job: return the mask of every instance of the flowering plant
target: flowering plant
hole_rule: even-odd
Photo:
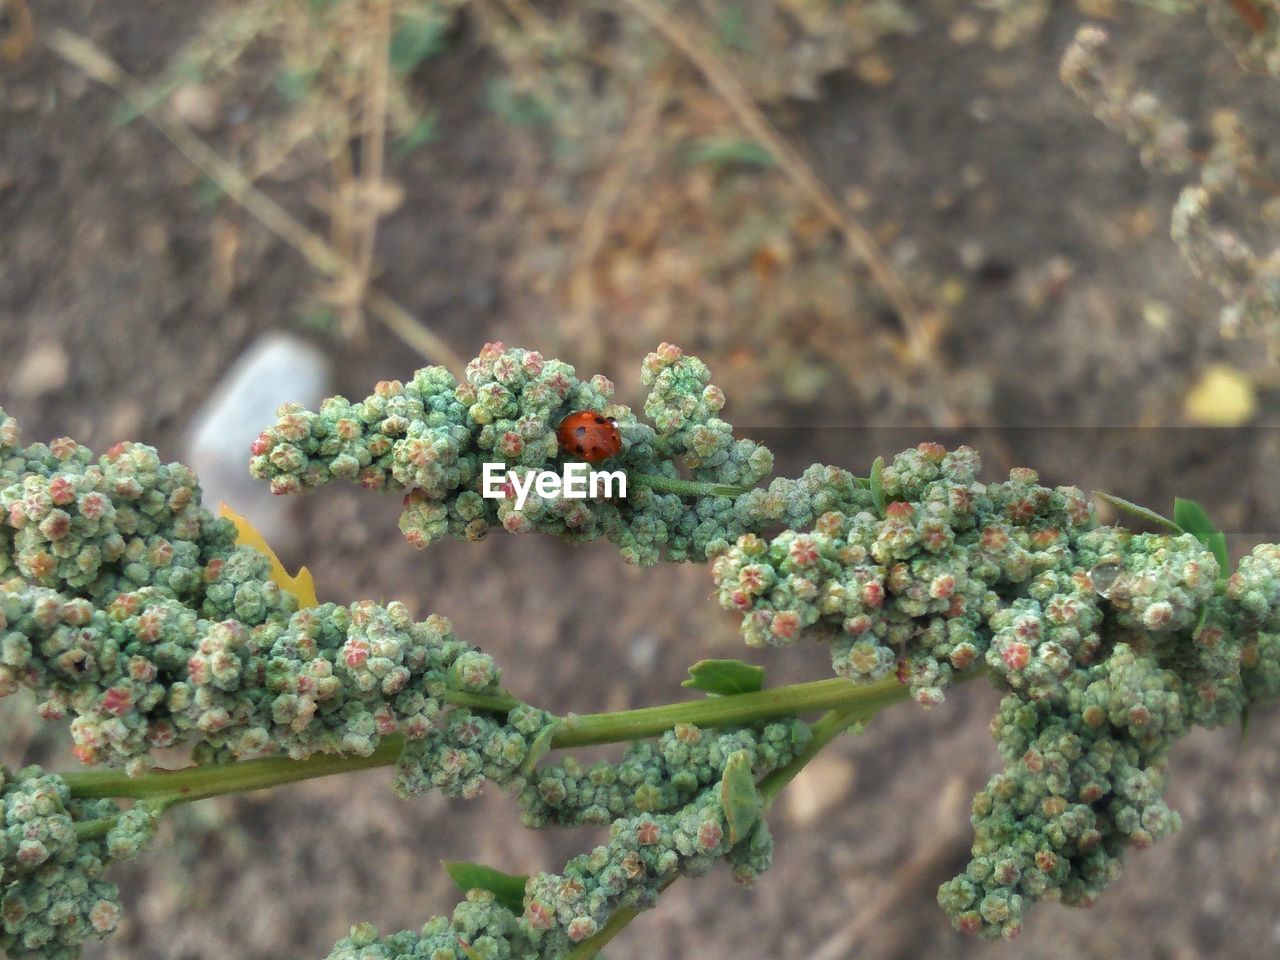
[[[1149,534],[1099,524],[1092,502],[1076,487],[1045,488],[1027,468],[984,483],[975,451],[926,444],[873,464],[866,477],[824,464],[767,484],[773,456],[719,417],[726,400],[701,362],[667,343],[644,359],[644,416],[612,400],[612,384],[534,352],[488,344],[458,382],[443,368],[422,369],[407,383],[383,382],[362,402],[333,397],[314,412],[289,404],[252,445],[251,473],[286,495],[342,480],[403,496],[402,531],[419,548],[447,535],[473,541],[496,529],[611,541],[629,563],[704,562],[748,645],[791,646],[806,638],[827,644],[835,678],[768,688],[762,670],[739,661],[700,660],[687,684],[706,697],[622,712],[557,715],[508,693],[497,665],[436,614],[416,621],[403,603],[318,603],[308,575],[290,576],[246,523],[202,510],[195,475],[139,443],[121,443],[97,458],[71,439],[21,446],[15,421],[0,412],[0,696],[31,688],[44,719],[68,719],[78,759],[102,768],[56,775],[36,768],[0,773],[0,949],[13,958],[66,958],[116,926],[120,908],[104,867],[140,853],[166,809],[198,799],[390,764],[400,793],[473,797],[488,780],[517,799],[527,827],[608,825],[608,840],[554,872],[518,877],[476,864],[448,865],[465,898],[452,915],[388,937],[361,923],[331,951],[330,960],[590,958],[676,880],[728,862],[736,880],[750,884],[771,862],[768,813],[775,796],[825,745],[899,700],[940,705],[949,685],[981,675],[1004,693],[992,730],[1006,765],[974,799],[972,858],[962,873],[942,886],[937,900],[959,930],[995,938],[1016,936],[1034,900],[1089,904],[1116,876],[1126,855],[1178,827],[1163,800],[1171,745],[1193,727],[1242,722],[1250,706],[1280,694],[1280,546],[1260,545],[1231,572],[1223,538],[1196,504],[1179,500],[1171,519],[1110,497],[1160,530]],[[630,495],[585,498],[481,494],[482,464],[498,461],[519,478],[567,459],[556,430],[566,416],[586,409],[616,423],[617,451],[599,466],[624,472]],[[629,744],[620,760],[585,764],[549,753],[608,742]],[[156,747],[189,746],[194,764],[177,770],[154,769]]]

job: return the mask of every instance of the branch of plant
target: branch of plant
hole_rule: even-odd
[[[267,229],[298,251],[317,272],[342,282],[359,275],[359,267],[339,253],[274,200],[258,189],[244,173],[227,161],[175,116],[154,104],[146,88],[90,41],[62,28],[55,28],[43,39],[48,48],[92,78],[115,91],[134,110],[162,133],[198,170],[213,181],[234,202],[247,211]],[[433,360],[459,373],[464,363],[455,351],[386,294],[366,286],[365,302],[369,312],[428,360]]]
[[[813,738],[807,748],[786,765],[766,776],[759,782],[758,787],[768,809],[782,790],[830,743],[856,723],[868,721],[880,709],[848,708],[830,710],[811,726]],[[602,929],[567,955],[566,960],[593,960],[604,946],[641,913],[635,907],[624,907],[614,911]],[[678,874],[662,887],[663,892],[678,878]]]
[[[683,496],[713,496],[736,497],[749,491],[751,487],[745,486],[694,481],[658,475],[642,474],[629,474],[629,479],[639,486],[663,493],[671,493]]]
[[[361,120],[361,188],[359,192],[355,264],[356,270],[351,278],[353,303],[362,303],[372,275],[373,259],[382,199],[391,39],[391,7],[388,0],[375,0],[370,32]],[[363,334],[363,317],[359,309],[348,309],[344,320],[348,340]]]
[[[550,747],[560,749],[625,742],[656,736],[683,722],[707,728],[741,725],[799,716],[824,710],[837,711],[850,723],[868,719],[882,708],[909,698],[909,688],[892,677],[861,685],[839,678],[782,686],[749,693],[596,714],[569,714],[559,720]],[[72,772],[64,775],[74,797],[82,799],[117,798],[151,799],[172,803],[185,803],[214,796],[258,790],[310,779],[392,765],[403,747],[401,736],[386,737],[370,756],[322,755],[301,760],[266,758],[155,771],[132,777],[117,769]],[[507,694],[450,693],[444,698],[456,706],[505,714],[521,702]],[[827,717],[815,725],[815,741],[826,736],[827,726],[836,722]]]

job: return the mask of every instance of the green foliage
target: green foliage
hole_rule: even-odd
[[[1225,580],[1229,567],[1229,558],[1225,535],[1213,524],[1204,508],[1195,501],[1178,498],[1175,500],[1174,521],[1182,530],[1193,535],[1208,549],[1212,552],[1218,563],[1221,578]]]
[[[1130,515],[1154,526],[1175,533],[1183,532],[1181,526],[1177,523],[1151,509],[1107,493],[1097,493],[1096,497],[1122,513]]]
[[[444,861],[443,865],[450,877],[461,892],[466,893],[473,889],[485,890],[493,894],[497,903],[516,913],[522,911],[524,891],[529,876],[509,874],[484,865],[462,861]]]
[[[426,60],[437,55],[445,49],[447,32],[451,25],[451,19],[435,9],[429,8],[423,12],[403,11],[399,17],[390,43],[389,54],[390,67],[396,74],[403,75],[410,73]]]
[[[690,677],[682,682],[682,686],[704,691],[711,695],[724,696],[758,691],[764,687],[765,671],[763,667],[732,659],[705,659],[697,662],[688,669]]]
[[[486,86],[485,102],[489,109],[504,122],[519,126],[529,126],[548,123],[553,115],[551,107],[536,94],[517,90],[510,82],[503,79],[496,78],[489,81]]]
[[[882,518],[885,516],[886,502],[883,484],[883,475],[884,461],[883,457],[878,456],[873,463],[870,474],[869,487],[877,515]]]
[[[721,784],[721,800],[729,830],[729,843],[736,844],[747,836],[759,820],[765,805],[764,800],[756,784],[748,754],[743,751],[734,754],[725,768]]]
[[[776,162],[768,149],[755,141],[741,138],[703,138],[691,145],[687,153],[686,162],[693,166],[708,166],[716,168],[741,167],[769,168],[774,166]]]

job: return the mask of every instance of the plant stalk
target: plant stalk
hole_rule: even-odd
[[[796,684],[742,694],[614,712],[566,716],[560,722],[551,743],[553,750],[622,742],[656,736],[682,722],[708,728],[739,725],[791,717],[824,710],[843,712],[850,723],[869,718],[884,706],[909,698],[908,688],[892,677],[871,684],[856,684],[840,678]],[[369,756],[320,755],[301,760],[266,758],[155,771],[132,777],[118,770],[94,770],[64,775],[74,797],[85,799],[110,798],[158,799],[180,804],[214,796],[258,790],[316,778],[391,765],[398,757],[404,741],[399,735],[386,737]],[[520,702],[507,695],[454,694],[448,699],[457,705],[506,713]]]

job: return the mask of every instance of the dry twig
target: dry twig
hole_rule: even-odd
[[[782,170],[845,236],[854,252],[867,266],[874,280],[898,315],[907,339],[911,358],[925,364],[932,358],[933,337],[904,283],[873,236],[822,181],[803,157],[770,123],[736,75],[694,28],[680,22],[653,0],[623,0],[626,4],[691,61],[731,109],[747,132],[767,149]]]
[[[97,81],[113,89],[136,111],[158,129],[192,164],[217,184],[231,200],[247,211],[274,234],[298,251],[319,273],[340,283],[360,274],[358,265],[339,253],[274,200],[257,188],[242,171],[230,164],[170,112],[151,103],[148,90],[90,41],[62,28],[54,28],[43,41],[52,51]],[[446,343],[385,294],[367,287],[363,296],[369,312],[428,360],[436,361],[456,372],[462,371],[462,360]]]

